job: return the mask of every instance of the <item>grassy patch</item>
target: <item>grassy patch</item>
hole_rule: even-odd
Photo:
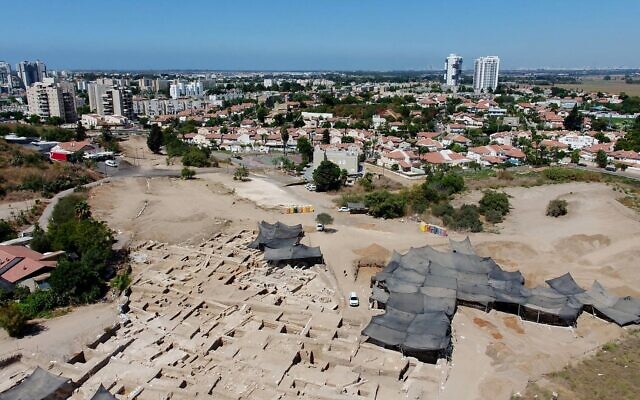
[[[635,330],[626,335],[622,340],[606,344],[593,356],[580,362],[574,366],[569,366],[560,371],[548,375],[541,381],[529,384],[523,396],[514,398],[530,400],[536,399],[541,400],[551,399],[553,391],[557,393],[559,399],[576,400],[626,400],[637,399],[640,392],[640,330]]]

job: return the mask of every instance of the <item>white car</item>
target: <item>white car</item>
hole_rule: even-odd
[[[105,165],[110,166],[108,167],[116,168],[118,167],[118,163],[114,160],[106,160],[105,163]]]
[[[350,209],[347,207],[343,206],[338,208],[338,212],[350,212]]]
[[[352,307],[358,307],[359,305],[359,299],[356,293],[357,292],[351,292],[349,296],[349,305]]]
[[[316,191],[317,189],[316,185],[312,184],[308,187],[308,190],[312,191]]]
[[[319,223],[317,224],[316,225],[316,231],[323,232],[325,228],[323,224]]]

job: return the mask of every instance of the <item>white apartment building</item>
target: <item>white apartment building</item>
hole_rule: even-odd
[[[587,135],[566,135],[559,138],[558,141],[569,146],[572,149],[581,149],[599,143],[597,139]]]
[[[76,121],[77,117],[74,84],[65,82],[57,84],[51,82],[47,83],[37,82],[26,89],[29,114],[41,116],[41,118],[58,117],[68,124]]]
[[[184,82],[177,82],[170,85],[169,89],[170,95],[172,99],[177,99],[181,97],[197,97],[202,96],[204,91],[202,82],[197,81],[195,82],[190,82],[185,84]]]
[[[500,58],[496,56],[488,56],[486,57],[481,57],[475,60],[473,85],[475,93],[485,92],[491,89],[492,91],[496,89],[498,84]]]
[[[456,87],[460,84],[462,76],[462,68],[463,58],[455,54],[450,54],[445,61],[445,73],[444,78],[447,86],[452,87]]]
[[[123,116],[129,119],[133,119],[134,113],[131,91],[114,85],[111,80],[97,80],[96,82],[92,82],[87,85],[87,92],[91,111],[95,111],[98,115],[118,115]]]

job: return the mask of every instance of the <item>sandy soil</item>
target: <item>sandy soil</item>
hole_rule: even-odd
[[[255,228],[258,220],[281,221],[289,224],[300,223],[309,228],[314,225],[313,214],[284,215],[273,209],[282,204],[315,204],[317,212],[330,212],[335,218],[332,233],[321,233],[309,229],[303,243],[321,247],[327,264],[336,277],[339,292],[344,296],[353,289],[360,295],[362,306],[358,308],[343,307],[344,316],[365,324],[373,313],[365,304],[370,292],[367,279],[374,271],[368,270],[356,280],[354,267],[363,255],[361,250],[375,243],[389,250],[405,251],[412,246],[430,245],[446,248],[447,239],[419,232],[416,221],[391,221],[377,220],[365,215],[352,215],[336,212],[330,196],[309,192],[301,187],[283,188],[268,177],[254,177],[252,182],[235,182],[225,173],[204,174],[192,182],[166,178],[120,180],[93,190],[90,200],[94,213],[122,232],[130,232],[135,239],[151,239],[176,243],[186,241],[197,242],[222,228]],[[479,254],[493,257],[506,268],[521,269],[530,284],[535,285],[569,271],[581,285],[588,286],[596,279],[619,294],[640,295],[639,255],[640,217],[616,201],[616,193],[604,184],[570,183],[532,188],[510,188],[512,211],[503,223],[496,227],[500,233],[478,233],[470,236]],[[505,399],[524,388],[528,380],[559,368],[621,334],[622,329],[587,315],[581,316],[577,329],[552,327],[525,322],[506,314],[461,308],[452,322],[456,344],[452,362],[444,372],[447,378],[436,399]],[[569,201],[569,215],[557,219],[544,216],[547,203],[556,197]],[[468,193],[460,202],[478,201],[479,193]],[[452,233],[453,239],[462,239],[465,235]],[[146,200],[148,205],[137,218]]]

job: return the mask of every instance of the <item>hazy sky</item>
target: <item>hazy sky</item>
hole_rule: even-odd
[[[345,69],[385,70],[398,69],[441,69],[445,57],[452,51],[463,56],[465,69],[472,69],[472,59],[482,55],[499,55],[502,60],[502,68],[640,67],[640,0],[452,0],[448,1],[370,0],[233,0],[107,0],[0,0],[0,59],[14,63],[20,60],[42,59],[52,69],[255,69],[294,70]]]

